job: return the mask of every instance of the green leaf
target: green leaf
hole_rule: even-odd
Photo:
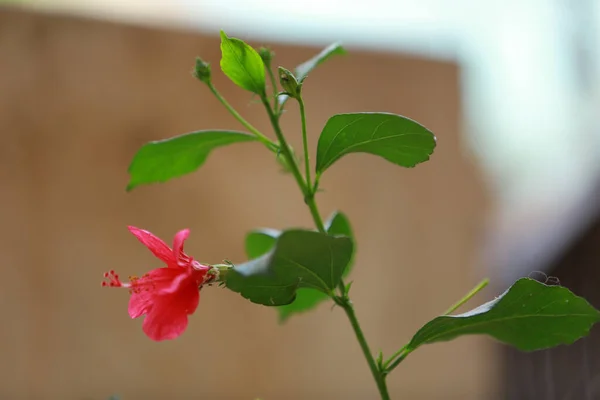
[[[265,93],[265,68],[264,63],[257,51],[240,39],[233,38],[229,38],[224,31],[220,31],[221,41],[221,47],[222,57],[220,63],[222,71],[237,85],[256,94],[261,95]]]
[[[346,54],[345,49],[338,43],[334,43],[325,48],[321,52],[310,59],[301,64],[296,67],[294,75],[299,83],[315,68],[319,65],[326,61],[330,58],[335,55],[341,55]],[[288,100],[289,96],[285,95],[280,95],[278,98],[279,103],[282,105]]]
[[[348,237],[354,241],[354,237],[350,222],[347,216],[343,212],[336,211],[331,215],[325,223],[325,229],[329,235],[338,236],[344,236]],[[351,264],[349,264],[344,274],[345,277],[350,271]]]
[[[130,190],[137,186],[150,183],[163,182],[194,171],[200,167],[213,149],[233,143],[255,141],[256,137],[243,132],[231,131],[213,130],[209,131],[200,131],[188,133],[167,139],[147,143],[140,148],[133,158],[129,170],[130,179],[126,190]]]
[[[522,278],[496,299],[463,314],[451,316],[440,316],[429,322],[417,332],[408,345],[408,350],[412,351],[421,345],[450,340],[463,335],[480,334],[489,335],[504,343],[511,345],[523,351],[533,351],[571,343],[588,334],[591,327],[600,320],[600,313],[584,299],[575,295],[566,288],[558,286],[549,286],[528,278]]]
[[[324,301],[328,300],[329,296],[318,290],[307,288],[301,288],[297,290],[295,300],[291,303],[278,307],[279,317],[280,322],[285,322],[291,315],[299,313],[309,311],[317,306]],[[273,229],[261,229],[250,232],[246,238],[246,252],[249,258],[256,258],[268,252],[274,245],[281,232]],[[353,235],[349,220],[343,213],[335,211],[325,223],[328,234],[335,236],[346,236],[353,240]],[[353,264],[353,255],[342,276],[347,277]]]
[[[248,258],[251,259],[257,258],[269,252],[274,246],[277,241],[277,238],[281,235],[281,231],[273,229],[264,228],[252,231],[246,236],[245,247],[246,253]]]
[[[428,160],[435,147],[436,141],[435,136],[427,129],[416,122],[402,116],[388,113],[354,113],[335,115],[328,120],[318,141],[316,171],[319,176],[336,161],[346,154],[360,152],[378,155],[395,164],[406,167],[413,167],[417,164]]]
[[[294,314],[310,311],[326,300],[330,298],[322,292],[309,288],[298,289],[296,298],[292,303],[278,307],[279,317],[279,321],[283,323]],[[336,236],[345,236],[350,238],[354,243],[354,238],[348,218],[342,212],[336,212],[326,221],[325,226],[328,234]],[[342,276],[346,278],[352,269],[354,258],[354,251],[350,260]]]
[[[272,250],[260,257],[234,267],[224,278],[227,287],[253,302],[270,306],[289,304],[294,300],[298,288],[313,288],[327,294],[331,293],[338,284],[344,270],[352,257],[353,245],[351,239],[347,237],[335,237],[314,231],[298,230],[289,230],[282,233],[278,238]]]
[[[233,131],[211,130],[207,131],[199,131],[185,134],[164,140],[150,142],[141,147],[134,157],[129,167],[130,181],[127,187],[128,191],[139,185],[166,181],[194,171],[203,164],[211,151],[215,148],[238,142],[256,141],[256,137],[243,132]]]
[[[330,58],[335,55],[342,55],[347,53],[340,43],[333,43],[321,51],[320,53],[296,67],[295,72],[296,78],[300,81],[306,77],[312,70]]]

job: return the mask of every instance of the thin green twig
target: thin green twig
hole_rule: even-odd
[[[489,279],[485,278],[480,282],[469,292],[462,298],[448,309],[443,315],[448,315],[452,313],[462,306],[483,289],[489,284]]]
[[[313,195],[313,189],[311,185],[310,170],[310,160],[309,155],[307,134],[306,127],[306,123],[305,108],[304,101],[300,95],[297,100],[298,100],[300,111],[302,129],[303,145],[304,156],[305,170],[306,184]]]
[[[413,350],[409,348],[409,344],[406,344],[400,349],[391,356],[387,361],[383,363],[383,369],[385,374],[387,375],[401,363]],[[485,278],[479,283],[470,291],[457,302],[445,311],[443,315],[449,315],[455,311],[467,302],[483,289],[489,284],[489,279]]]
[[[210,90],[215,96],[236,119],[247,129],[254,135],[256,136],[258,140],[264,144],[272,151],[278,151],[279,147],[278,145],[263,134],[240,115],[227,101],[217,90],[210,81],[206,83]]]
[[[273,102],[273,111],[276,116],[279,115],[278,106],[279,106],[278,97],[278,91],[275,78],[270,64],[265,66],[266,67],[271,83],[274,101]]]
[[[304,197],[308,197],[310,192],[301,174],[296,161],[286,140],[283,134],[277,117],[274,113],[265,94],[261,96],[261,100],[269,116],[269,118],[279,142],[280,151],[287,161],[294,177]]]

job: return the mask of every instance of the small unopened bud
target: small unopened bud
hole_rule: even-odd
[[[274,52],[267,48],[263,47],[261,47],[258,51],[259,54],[265,65],[269,66],[275,54]]]
[[[302,84],[298,82],[295,76],[288,70],[280,66],[278,69],[280,81],[281,86],[284,90],[290,97],[298,99],[300,97]]]
[[[211,70],[210,65],[198,57],[197,56],[193,74],[197,79],[205,83],[209,83],[211,78]]]

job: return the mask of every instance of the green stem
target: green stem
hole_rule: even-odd
[[[314,199],[314,193],[308,185],[301,175],[296,161],[291,152],[283,134],[277,117],[274,113],[270,105],[266,96],[261,96],[261,100],[267,111],[272,125],[279,142],[281,150],[290,167],[298,185],[304,196],[305,201],[309,208],[315,224],[320,232],[325,233],[326,231],[325,227],[316,203]],[[345,284],[340,280],[339,288],[342,295],[336,301],[345,311],[351,324],[369,367],[377,385],[382,400],[389,400],[384,374],[378,368],[372,355],[359,323],[350,300],[345,292]]]
[[[342,298],[339,303],[344,310],[351,324],[363,352],[364,356],[367,361],[372,374],[375,380],[382,400],[390,400],[389,394],[388,392],[384,374],[379,370],[373,357],[360,325],[357,318],[352,304],[347,296]]]
[[[389,359],[382,364],[383,368],[383,370],[386,370],[388,366],[392,362],[400,355],[406,351],[407,345],[404,346],[393,354]]]
[[[301,96],[298,96],[297,100],[299,104],[301,120],[302,129],[303,145],[304,156],[306,184],[310,191],[313,192],[311,184],[310,171],[310,163],[308,147],[308,142],[306,128],[306,124],[305,107],[304,102]]]
[[[308,206],[312,216],[315,224],[319,232],[326,233],[326,229],[324,223],[322,219],[316,203],[314,199],[314,194],[310,194],[305,200],[305,201]]]
[[[489,283],[489,279],[485,278],[460,300],[449,308],[443,315],[448,315],[452,313],[467,302],[479,292],[486,287]]]
[[[217,90],[210,81],[206,83],[210,90],[215,96],[236,119],[247,129],[256,136],[259,141],[266,145],[269,149],[273,151],[277,151],[279,146],[263,134],[242,117],[227,101]]]
[[[306,200],[310,195],[310,191],[305,182],[301,174],[296,161],[283,134],[277,117],[274,113],[265,94],[260,99],[265,107],[278,140],[281,152],[286,159],[291,169],[291,171],[306,201]]]
[[[390,357],[383,365],[383,369],[386,375],[388,374],[402,362],[413,350],[408,347],[408,343]],[[455,311],[467,302],[483,289],[489,284],[489,279],[485,278],[479,283],[470,291],[462,298],[448,309],[443,315],[449,315]]]
[[[402,362],[412,351],[406,346],[401,349],[402,350],[399,356],[388,366],[384,368],[384,373],[386,376]]]
[[[279,115],[278,108],[278,92],[275,77],[272,70],[270,63],[266,66],[271,83],[273,94],[274,99],[273,106],[273,111],[275,115]]]
[[[319,189],[320,173],[318,172],[316,172],[313,186],[312,191],[313,193],[317,193],[318,189]]]

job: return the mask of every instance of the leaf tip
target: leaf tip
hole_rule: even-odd
[[[278,319],[277,317],[278,323],[280,325],[285,325],[288,320],[290,316],[290,314],[285,312],[281,309],[279,311]]]
[[[132,191],[137,185],[132,179],[127,185],[125,189],[128,193]]]
[[[335,42],[330,46],[333,50],[334,48],[334,53],[340,55],[344,55],[348,53],[348,52],[341,42]]]

